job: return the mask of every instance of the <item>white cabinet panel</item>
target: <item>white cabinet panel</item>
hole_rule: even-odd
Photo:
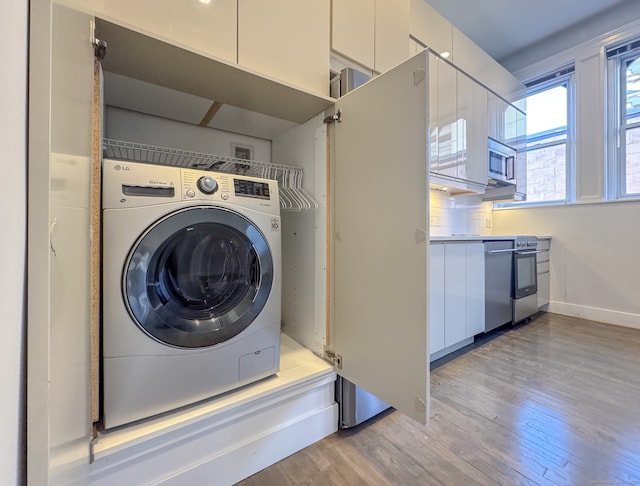
[[[430,53],[430,128],[430,171],[436,176],[435,181],[450,186],[460,185],[464,190],[472,190],[482,193],[487,182],[487,101],[485,88],[447,62]]]
[[[409,35],[409,0],[332,0],[332,19],[331,48],[336,52],[360,64],[365,67],[378,72],[384,72],[408,58],[410,54],[409,46],[407,42]]]
[[[375,40],[374,44],[375,54],[374,69],[379,72],[384,72],[403,61],[409,57],[409,48],[407,44],[407,40],[409,36],[409,0],[375,0]]]
[[[433,161],[431,165],[431,170],[437,167],[436,173],[453,178],[457,178],[457,169],[459,126],[457,114],[457,71],[452,66],[441,59],[436,59],[437,70],[435,87],[430,86],[430,90],[435,89],[435,95],[437,99],[436,111],[434,119],[437,127],[437,162]]]
[[[92,17],[46,1],[48,8],[43,8],[44,1],[32,4],[30,55],[29,110],[29,175],[27,307],[28,316],[26,384],[28,399],[26,417],[28,422],[26,459],[29,484],[88,484],[88,455],[91,432],[90,365],[90,261],[89,242],[90,170],[92,151],[92,125],[94,58],[89,36]]]
[[[237,60],[237,0],[217,0],[206,5],[197,1],[171,0],[108,0],[65,0],[65,3],[79,10],[90,12],[96,16],[151,35],[155,37],[233,62]]]
[[[333,124],[335,156],[334,223],[335,227],[332,337],[333,351],[342,356],[342,369],[336,370],[339,374],[420,422],[426,422],[427,380],[427,259],[428,248],[426,141],[426,54],[419,54],[337,100],[336,107],[342,111],[342,122]],[[380,197],[380,189],[390,185],[388,166],[390,160],[403,160],[393,169],[393,186],[402,189],[402,197],[392,198]],[[403,135],[389,138],[390,133]]]
[[[457,177],[481,185],[487,184],[487,93],[486,89],[463,73],[458,72],[458,82],[457,89],[459,130],[458,141],[458,166]]]
[[[479,243],[453,243],[431,244],[430,248],[429,269],[430,282],[429,295],[429,328],[430,332],[429,343],[431,356],[446,348],[459,349],[461,343],[484,331],[485,301],[484,282],[484,244]]]
[[[375,64],[374,49],[375,23],[375,0],[332,0],[331,37],[331,48],[337,52],[373,70]],[[306,5],[305,1],[300,3]]]
[[[547,272],[537,275],[538,283],[537,281],[538,286],[537,301],[538,309],[548,304],[550,300],[550,274],[548,270]]]
[[[470,337],[483,332],[485,325],[485,268],[484,243],[470,243],[465,245],[466,253],[466,337]]]
[[[238,64],[296,86],[301,87],[313,92],[325,95],[329,94],[329,62],[330,0],[312,0],[301,2],[294,0],[274,0],[267,2],[260,0],[238,0]]]
[[[422,43],[435,51],[439,53],[448,52],[452,55],[452,26],[447,20],[428,4],[423,0],[410,0],[410,35],[417,39]],[[454,60],[453,54],[450,60]]]
[[[444,286],[445,266],[445,244],[430,244],[429,267],[429,352],[433,354],[445,348],[445,290]]]
[[[550,298],[550,246],[551,240],[546,238],[544,239],[539,239],[537,248],[540,252],[537,256],[537,277],[538,291],[537,295],[538,299],[538,309],[549,304]]]
[[[466,244],[447,244],[445,247],[445,348],[463,340],[467,337],[466,332]]]

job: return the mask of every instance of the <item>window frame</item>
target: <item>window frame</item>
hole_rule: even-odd
[[[576,190],[575,150],[576,130],[576,118],[575,75],[574,66],[571,65],[536,78],[526,83],[527,89],[524,99],[539,93],[561,86],[566,85],[567,93],[567,122],[566,129],[562,133],[566,133],[564,140],[552,141],[529,147],[529,136],[526,137],[524,148],[519,151],[524,154],[533,151],[565,144],[565,199],[538,201],[513,201],[494,204],[497,208],[556,205],[575,202]],[[555,133],[550,138],[559,134]]]
[[[626,74],[627,66],[634,60],[640,60],[640,40],[636,40],[617,47],[607,49],[606,71],[607,87],[607,135],[606,139],[607,147],[605,198],[609,200],[628,200],[640,198],[640,192],[626,193],[626,170],[627,162],[626,151],[627,147],[626,140],[627,129],[640,128],[640,120],[631,124],[627,124],[626,95]]]

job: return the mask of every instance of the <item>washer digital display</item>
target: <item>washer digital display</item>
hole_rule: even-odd
[[[234,179],[234,188],[236,196],[245,197],[249,197],[269,200],[270,198],[269,184],[264,182],[259,182],[241,179]]]

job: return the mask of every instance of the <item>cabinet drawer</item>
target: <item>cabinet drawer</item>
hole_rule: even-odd
[[[537,241],[537,249],[542,251],[547,250],[547,252],[550,248],[551,239],[540,239],[538,240]]]
[[[537,261],[538,263],[549,262],[550,255],[548,250],[542,250],[537,256]]]
[[[549,262],[545,262],[538,262],[537,267],[537,274],[540,275],[549,272],[550,268]]]

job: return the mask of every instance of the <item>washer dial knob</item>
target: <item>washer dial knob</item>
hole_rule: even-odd
[[[200,191],[205,194],[211,195],[211,194],[215,193],[218,188],[218,184],[214,178],[210,176],[201,176],[197,181],[197,186]]]

